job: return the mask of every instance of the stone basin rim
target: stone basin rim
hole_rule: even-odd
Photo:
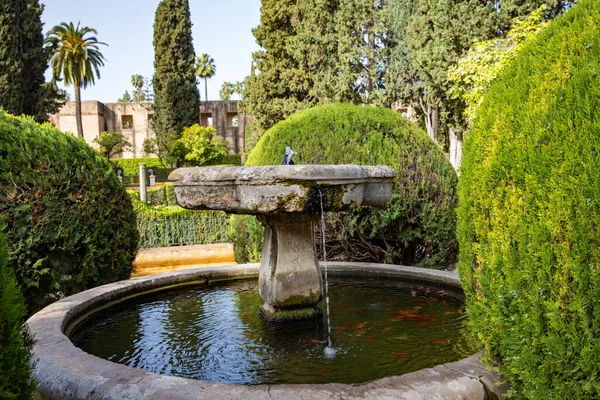
[[[98,287],[66,298],[50,305],[31,317],[27,323],[37,341],[34,347],[34,358],[37,362],[33,375],[39,383],[38,392],[51,399],[120,399],[124,398],[151,399],[159,398],[184,399],[216,398],[223,399],[259,399],[280,398],[293,399],[402,398],[428,398],[434,394],[438,398],[491,398],[502,395],[507,388],[495,386],[501,380],[479,360],[481,352],[459,361],[424,369],[399,376],[387,377],[359,384],[329,384],[263,385],[251,386],[217,383],[161,375],[115,363],[90,355],[75,347],[64,332],[67,327],[84,314],[114,300],[125,298],[129,295],[175,286],[213,281],[257,277],[260,264],[244,264],[192,269],[130,279]],[[384,264],[328,262],[331,274],[347,275],[388,276],[431,283],[461,290],[457,273]]]
[[[312,182],[316,184],[327,184],[331,185],[351,183],[361,183],[385,181],[393,180],[397,175],[391,167],[382,165],[372,166],[366,166],[350,164],[342,164],[340,165],[279,165],[257,166],[227,166],[179,168],[171,172],[168,178],[175,186],[196,185],[206,185],[229,184],[237,182],[247,185],[262,185],[271,183],[294,182]]]

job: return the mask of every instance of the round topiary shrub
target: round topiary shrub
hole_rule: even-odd
[[[277,124],[268,130],[248,157],[246,165],[259,165],[280,164],[286,147],[290,146],[297,154],[293,160],[298,164],[336,164],[389,165],[398,173],[392,198],[386,209],[380,210],[364,207],[346,214],[329,214],[328,219],[327,234],[328,258],[334,260],[356,260],[378,262],[388,262],[435,267],[444,267],[453,261],[456,255],[455,228],[456,183],[457,175],[437,145],[417,126],[390,109],[364,107],[348,104],[331,104],[302,111]],[[242,238],[241,243],[262,243],[262,238]],[[261,234],[262,230],[252,229],[253,234]]]
[[[132,270],[132,263],[137,251],[139,235],[131,201],[109,163],[81,140],[58,131],[49,124],[39,125],[29,118],[12,116],[0,110],[0,219],[7,221],[5,230],[9,247],[9,263],[13,268],[31,312],[63,295],[69,295],[99,285],[128,278]]]
[[[467,298],[468,312],[477,339],[484,345],[487,355],[512,385],[512,395],[518,398],[545,399],[600,399],[600,198],[600,1],[585,0],[552,23],[540,36],[529,44],[492,87],[479,111],[471,135],[467,138],[459,185],[458,234],[460,246],[459,270]]]

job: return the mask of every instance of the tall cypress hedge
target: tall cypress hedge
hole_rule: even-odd
[[[485,347],[488,357],[512,385],[514,398],[549,399],[600,399],[600,36],[600,1],[584,0],[564,16],[557,19],[537,38],[529,44],[491,88],[480,109],[471,134],[466,141],[459,185],[458,233],[460,245],[459,270],[467,298],[468,311],[477,338]]]
[[[129,277],[139,241],[135,215],[131,201],[109,163],[83,141],[59,131],[49,124],[40,125],[27,117],[14,117],[0,110],[0,218],[6,221],[5,231],[9,246],[9,265],[13,268],[31,312],[64,295],[69,295],[88,288]]]
[[[280,164],[286,146],[290,146],[297,154],[294,159],[297,164],[337,164],[388,165],[397,172],[392,199],[383,211],[364,206],[347,214],[331,214],[328,219],[327,255],[330,259],[397,263],[442,268],[453,262],[456,256],[455,217],[457,175],[439,147],[417,126],[390,109],[367,107],[338,103],[313,108],[300,112],[277,124],[266,132],[248,157],[246,165],[265,165]],[[244,238],[241,232],[233,232],[239,243],[260,243],[259,238]],[[261,233],[253,227],[246,227],[254,235]],[[260,253],[254,247],[248,253]],[[233,231],[238,226],[233,218]]]

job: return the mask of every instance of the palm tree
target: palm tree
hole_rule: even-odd
[[[140,101],[146,101],[145,96],[143,90],[143,88],[145,84],[145,80],[143,76],[139,74],[135,74],[131,76],[131,81],[133,88],[134,86],[134,91],[133,100],[137,102]]]
[[[49,48],[51,57],[50,61],[53,75],[53,82],[63,80],[66,86],[73,85],[75,91],[77,135],[83,139],[83,131],[81,111],[81,89],[95,83],[94,73],[100,79],[99,67],[104,65],[104,57],[99,50],[99,45],[106,45],[104,42],[99,42],[95,36],[86,36],[90,34],[97,35],[97,30],[87,27],[80,27],[80,23],[75,27],[73,23],[62,23],[54,27],[47,33],[45,44]]]
[[[208,99],[207,92],[207,79],[213,77],[216,73],[216,69],[215,60],[207,54],[205,53],[200,56],[201,57],[196,57],[195,64],[196,76],[204,79],[205,87],[205,101],[209,100]]]
[[[231,96],[234,92],[234,86],[235,85],[230,82],[224,82],[222,85],[220,93],[220,97],[222,101],[226,102],[230,100]]]

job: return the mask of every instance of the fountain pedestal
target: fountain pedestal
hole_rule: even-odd
[[[322,314],[316,305],[322,298],[323,284],[314,242],[314,226],[321,210],[337,212],[350,210],[362,205],[384,207],[391,197],[393,182],[396,174],[390,167],[382,166],[369,167],[354,165],[278,165],[280,166],[184,168],[173,171],[169,177],[173,184],[179,205],[185,208],[222,210],[231,213],[256,215],[265,228],[265,232],[259,279],[259,294],[265,302],[261,308],[261,313],[267,320],[278,321],[307,318]]]
[[[265,228],[263,250],[259,275],[259,295],[265,302],[260,309],[263,316],[270,321],[309,318],[322,313],[316,306],[323,296],[322,291],[322,279],[314,242],[314,224],[316,220],[314,216],[306,214],[281,215],[268,216],[262,215],[257,217]]]

